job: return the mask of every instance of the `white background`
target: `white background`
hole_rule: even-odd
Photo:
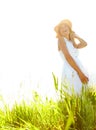
[[[34,87],[38,84],[42,87],[40,90],[44,93],[49,86],[53,83],[52,78],[52,71],[57,75],[55,76],[60,76],[62,63],[57,50],[57,40],[55,37],[54,26],[60,22],[60,20],[67,18],[71,20],[73,24],[73,30],[85,40],[89,45],[85,48],[80,50],[80,59],[84,65],[87,69],[89,73],[96,73],[96,57],[95,59],[96,53],[96,20],[95,15],[96,9],[95,4],[95,0],[0,0],[0,89],[1,93],[6,94],[4,95],[11,94],[16,94],[19,87],[25,88],[25,93],[29,88]]]

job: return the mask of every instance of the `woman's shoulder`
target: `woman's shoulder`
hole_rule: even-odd
[[[69,41],[69,40],[64,37],[60,37],[59,39],[58,37],[58,42],[62,42],[65,43]]]

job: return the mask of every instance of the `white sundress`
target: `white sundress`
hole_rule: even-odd
[[[74,88],[74,92],[79,93],[80,93],[80,92],[82,88],[82,83],[77,73],[71,66],[67,61],[65,58],[65,57],[62,51],[60,49],[60,55],[64,62],[62,73],[61,83],[62,82],[64,82],[62,81],[66,82],[69,87],[73,87]],[[74,48],[74,47],[71,41],[70,41],[65,38],[64,39],[64,40],[66,44],[68,50],[71,56],[72,56],[76,63],[85,75],[88,76],[88,74],[86,70],[83,66],[78,58],[78,49]]]

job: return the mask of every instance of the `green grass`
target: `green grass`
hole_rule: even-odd
[[[83,85],[83,91],[78,95],[74,93],[74,91],[73,90],[71,95],[65,91],[68,87],[69,86],[63,85],[59,91],[58,83],[58,79],[53,75],[54,81],[54,85],[58,95],[59,95],[58,99],[56,102],[55,100],[46,98],[46,99],[44,102],[37,92],[34,92],[32,99],[33,100],[28,103],[23,100],[19,103],[15,102],[12,108],[10,109],[5,103],[3,109],[0,109],[0,130],[96,130],[96,92],[95,87],[96,86],[92,87],[91,86],[85,89]]]

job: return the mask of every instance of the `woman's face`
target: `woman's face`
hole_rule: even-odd
[[[59,31],[60,35],[68,38],[70,33],[70,29],[66,24],[62,24],[61,26],[60,24],[60,27]]]

